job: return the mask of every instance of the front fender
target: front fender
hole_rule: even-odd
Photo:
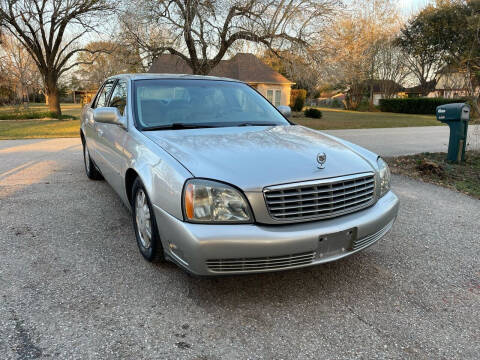
[[[181,204],[182,192],[186,179],[191,178],[192,174],[188,171],[175,159],[169,154],[142,134],[133,130],[124,147],[127,159],[127,167],[125,170],[125,175],[128,169],[133,169],[138,175],[143,183],[151,201],[152,205],[160,208],[181,221],[183,217]],[[128,197],[127,193],[124,194]]]

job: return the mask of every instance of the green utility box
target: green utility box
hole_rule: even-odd
[[[450,134],[447,160],[454,162],[465,161],[465,152],[467,139],[468,123],[470,116],[470,106],[464,103],[454,103],[438,106],[436,109],[437,120],[447,124],[450,129]]]

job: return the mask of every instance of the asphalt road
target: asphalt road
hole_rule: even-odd
[[[390,156],[407,155],[425,152],[447,152],[449,139],[449,128],[446,126],[430,126],[426,127],[413,127],[395,128],[373,129],[335,130],[330,130],[324,131],[330,134],[347,140],[369,149],[383,156]],[[470,125],[468,132],[469,136],[467,142],[469,149],[480,149],[480,125]]]
[[[402,201],[399,217],[391,233],[373,247],[342,261],[305,269],[268,274],[210,279],[190,277],[172,264],[152,265],[143,260],[136,247],[129,214],[107,183],[89,181],[84,174],[79,141],[70,139],[0,142],[0,358],[5,359],[300,359],[477,359],[480,350],[480,201],[446,189],[397,176],[393,177],[393,188]]]

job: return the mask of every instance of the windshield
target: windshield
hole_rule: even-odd
[[[168,128],[178,129],[200,127],[245,126],[278,125],[288,125],[289,123],[269,102],[246,84],[226,81],[173,79],[151,79],[149,80],[135,80],[134,85],[134,108],[137,125],[141,130]]]

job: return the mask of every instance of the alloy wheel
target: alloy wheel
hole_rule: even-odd
[[[84,160],[87,173],[90,173],[90,160],[89,153],[86,143],[84,146]]]
[[[150,210],[146,196],[142,188],[137,191],[135,202],[135,219],[137,227],[137,231],[142,245],[145,249],[149,249],[151,246],[152,235],[151,218]]]

